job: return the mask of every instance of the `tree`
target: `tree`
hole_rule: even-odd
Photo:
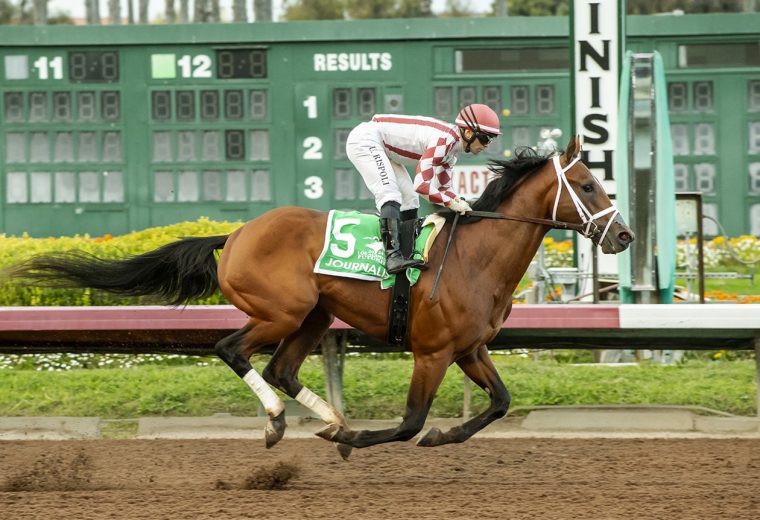
[[[744,4],[743,0],[627,0],[627,14],[644,14],[667,13],[676,10],[681,10],[686,13],[734,12],[738,12],[743,10]]]
[[[33,17],[35,25],[43,25],[47,24],[48,13],[47,10],[47,0],[33,0]]]
[[[272,0],[254,0],[253,4],[254,10],[254,20],[258,22],[272,22]]]
[[[233,11],[233,22],[246,22],[248,17],[247,10],[247,5],[246,0],[233,0],[232,13]]]
[[[61,13],[56,11],[54,14],[48,17],[48,25],[74,25],[74,20],[67,14]]]
[[[166,22],[167,23],[171,24],[176,22],[175,0],[165,0],[164,6],[165,6],[164,10],[165,14]]]
[[[469,17],[475,14],[469,7],[469,2],[466,0],[446,0],[445,9],[440,15],[442,17]],[[496,0],[501,1],[503,0]]]
[[[398,7],[398,16],[403,18],[432,17],[432,0],[400,0]]]
[[[100,19],[99,2],[96,0],[84,0],[85,4],[86,19],[88,24],[93,25],[100,24],[101,18]]]
[[[208,0],[194,0],[194,11],[193,22],[198,23],[204,22],[208,21]]]
[[[140,24],[145,24],[149,23],[148,17],[149,7],[149,0],[139,0],[138,17]]]
[[[342,0],[295,0],[287,2],[285,9],[284,18],[289,21],[302,20],[317,20],[340,19],[344,19]]]
[[[567,15],[569,12],[569,4],[568,0],[508,0],[508,12],[510,16],[548,16]],[[496,1],[493,5],[493,9],[498,9]]]
[[[23,0],[17,5],[11,0],[0,0],[0,25],[26,25],[34,23],[34,15],[29,3],[27,0]],[[46,20],[47,24],[51,25],[74,24],[72,18],[67,14],[55,12],[51,15],[47,15]]]
[[[743,11],[744,0],[626,0],[626,14],[646,14],[667,13],[676,10],[681,10],[687,13],[734,12]],[[512,16],[538,16],[567,15],[569,11],[569,0],[508,0],[508,13]],[[495,11],[500,0],[496,0],[493,5]]]
[[[349,17],[353,19],[373,19],[396,18],[405,18],[428,17],[432,16],[431,4],[431,0],[346,0],[346,10]]]
[[[108,0],[109,17],[112,25],[121,25],[121,9],[120,0]]]
[[[376,19],[393,18],[392,14],[396,6],[396,0],[346,0],[346,10],[349,17],[353,19]]]
[[[0,0],[0,25],[7,25],[16,23],[19,18],[21,13],[20,8],[10,2],[10,0]]]
[[[190,15],[189,0],[180,0],[179,21],[181,23],[188,23],[190,20]]]

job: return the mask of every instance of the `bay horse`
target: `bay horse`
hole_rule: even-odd
[[[45,285],[94,288],[125,295],[154,295],[167,304],[181,305],[220,289],[229,302],[249,316],[248,324],[215,345],[215,353],[255,391],[269,417],[264,437],[268,448],[281,440],[286,426],[283,403],[271,387],[277,388],[315,412],[327,425],[316,434],[336,443],[345,459],[352,449],[411,439],[422,430],[433,398],[449,366],[456,363],[468,377],[489,394],[490,404],[486,410],[446,433],[434,428],[417,442],[422,447],[462,442],[507,412],[511,397],[490,359],[486,345],[496,336],[511,311],[513,294],[548,230],[554,226],[576,229],[609,254],[624,251],[635,237],[614,207],[603,188],[580,159],[581,143],[577,135],[561,153],[543,157],[526,148],[512,159],[492,161],[489,166],[495,177],[473,205],[474,214],[492,212],[491,218],[461,216],[461,226],[452,240],[438,292],[430,299],[435,270],[425,271],[412,289],[408,341],[414,360],[405,413],[397,428],[352,431],[342,414],[298,381],[299,367],[319,343],[335,317],[369,335],[383,340],[387,332],[390,291],[381,289],[379,283],[313,273],[314,265],[323,248],[328,213],[297,207],[273,208],[226,236],[185,238],[146,253],[122,259],[101,259],[79,251],[34,257],[16,267],[10,274]],[[268,345],[277,346],[261,377],[249,362],[250,356]],[[430,264],[437,267],[442,259],[445,240],[437,240],[429,253]],[[452,229],[453,214],[448,212],[446,228]],[[214,251],[223,249],[217,263]]]

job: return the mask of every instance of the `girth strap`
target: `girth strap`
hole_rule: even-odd
[[[389,318],[387,342],[392,345],[406,347],[406,342],[409,318],[409,310],[411,294],[411,285],[405,271],[396,274],[395,282],[391,290],[391,300],[389,310]],[[406,259],[412,256],[416,236],[419,232],[419,218],[400,222],[400,233],[401,251]]]

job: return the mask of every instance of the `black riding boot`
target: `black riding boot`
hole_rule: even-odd
[[[400,212],[398,203],[387,203],[381,208],[380,229],[386,254],[386,270],[391,274],[396,274],[404,271],[409,268],[425,268],[425,263],[419,260],[411,259],[405,259],[401,251],[400,239],[399,236]]]
[[[416,220],[418,217],[418,209],[414,208],[416,209],[411,209],[405,210],[400,212],[400,215],[401,221]]]
[[[399,228],[400,219],[384,218],[380,218],[380,228],[385,249],[386,255],[386,270],[391,274],[396,274],[404,271],[409,268],[421,268],[425,266],[423,261],[412,259],[405,259],[400,249]]]

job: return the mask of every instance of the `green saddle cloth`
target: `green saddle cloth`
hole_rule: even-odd
[[[383,289],[391,288],[395,282],[396,275],[387,273],[385,266],[386,259],[379,226],[379,218],[374,215],[351,211],[331,210],[328,215],[324,246],[314,268],[314,272],[324,274],[380,282]],[[434,225],[425,225],[416,240],[413,255],[414,259],[423,259],[422,252],[429,235],[434,229]],[[416,283],[420,275],[420,269],[412,268],[405,272],[412,286]]]

